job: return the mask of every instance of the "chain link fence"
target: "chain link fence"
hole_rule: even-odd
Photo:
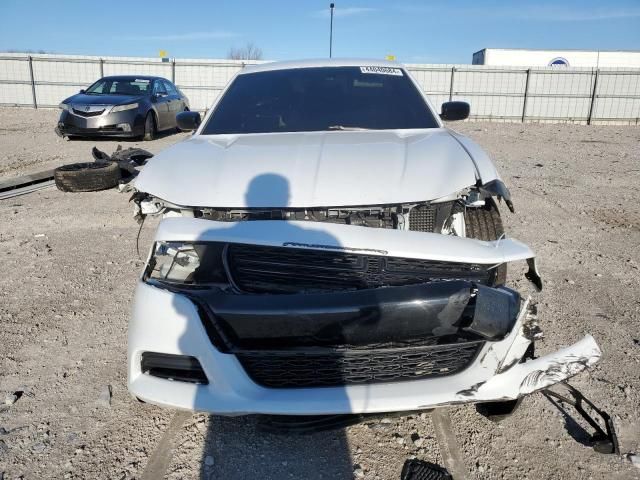
[[[540,67],[532,68],[471,65],[424,65],[408,64],[407,68],[436,107],[447,100],[464,100],[471,104],[471,119],[515,122],[564,122],[594,124],[640,124],[640,69],[605,69]],[[192,109],[204,111],[211,105],[231,78],[249,62],[226,60],[161,59],[126,57],[97,57],[62,55],[29,55],[0,53],[0,105],[40,108],[54,108],[65,98],[86,87],[102,76],[123,74],[160,76],[171,80],[189,97]]]

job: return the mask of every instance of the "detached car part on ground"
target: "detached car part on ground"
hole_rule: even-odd
[[[147,160],[153,156],[150,152],[137,148],[122,149],[119,144],[116,150],[111,156],[94,147],[91,151],[95,161],[70,164],[59,167],[54,170],[54,179],[57,189],[66,192],[92,192],[112,188],[122,183],[127,183],[140,173],[137,168],[145,164]]]
[[[180,114],[181,128],[198,128],[193,136],[159,153],[136,180],[136,216],[163,215],[137,292],[129,332],[129,389],[136,398],[156,404],[228,415],[253,414],[308,415],[368,413],[416,410],[456,404],[510,401],[568,379],[599,361],[600,351],[592,336],[535,359],[530,352],[539,332],[529,299],[504,285],[508,262],[527,262],[529,278],[538,289],[542,285],[531,248],[505,236],[497,207],[501,200],[513,211],[509,193],[486,154],[471,140],[444,127],[435,110],[403,68],[392,62],[325,61],[259,65],[245,68],[226,89],[200,125],[198,113]],[[448,121],[467,117],[470,107],[460,102],[444,103],[441,117]]]

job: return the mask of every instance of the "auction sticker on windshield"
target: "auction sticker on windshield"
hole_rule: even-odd
[[[399,76],[403,76],[402,70],[398,68],[387,67],[377,66],[360,66],[361,73],[376,74],[390,75]]]

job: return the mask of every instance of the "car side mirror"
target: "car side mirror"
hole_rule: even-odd
[[[84,94],[85,93],[85,89],[81,89],[79,92],[80,94]]]
[[[450,121],[463,120],[469,117],[470,113],[470,107],[469,103],[460,101],[450,101],[442,104],[440,118],[443,120]]]
[[[200,112],[185,111],[177,114],[176,119],[177,125],[179,129],[185,131],[189,131],[196,130],[199,126],[201,122]]]

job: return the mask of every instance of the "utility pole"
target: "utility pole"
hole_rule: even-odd
[[[333,16],[335,4],[334,3],[330,3],[330,41],[329,54],[329,58],[332,58],[332,42],[333,22]]]

